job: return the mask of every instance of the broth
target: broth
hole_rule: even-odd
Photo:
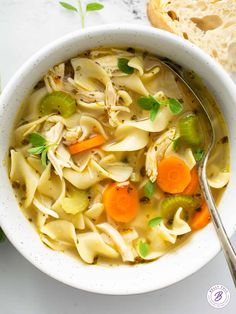
[[[44,244],[55,250],[72,252],[89,264],[94,264],[98,260],[107,264],[122,263],[134,264],[155,260],[183,241],[192,231],[200,229],[208,224],[209,216],[199,184],[197,172],[198,164],[203,156],[209,141],[204,114],[193,96],[179,79],[155,56],[141,50],[120,48],[98,48],[84,53],[51,68],[37,84],[23,104],[17,119],[11,142],[9,167],[10,177],[18,202],[25,215],[34,226]],[[209,161],[207,173],[215,200],[217,204],[229,180],[229,145],[227,128],[214,100],[197,78],[189,71],[188,78],[196,81],[196,87],[212,109],[216,131],[216,141],[214,150]]]

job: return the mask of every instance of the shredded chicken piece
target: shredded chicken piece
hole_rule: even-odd
[[[59,176],[62,180],[63,174],[60,159],[57,158],[55,154],[55,151],[59,144],[62,138],[64,127],[64,126],[61,122],[57,122],[49,131],[45,132],[45,137],[50,144],[52,144],[52,146],[48,149],[48,153],[47,154],[48,158],[52,164],[55,170],[55,171]]]
[[[99,91],[79,91],[78,94],[77,94],[80,100],[85,102],[90,103],[104,101],[104,93]]]
[[[44,80],[47,91],[50,93],[54,91],[61,91],[63,88],[63,81],[65,69],[65,65],[66,64],[62,63],[58,65],[49,70],[47,74],[45,75]]]
[[[134,257],[133,253],[127,245],[119,232],[112,226],[108,223],[102,223],[97,225],[98,228],[105,233],[111,238],[118,250],[122,257],[123,261],[129,261],[133,262],[134,261]]]
[[[105,97],[105,106],[108,112],[109,118],[109,123],[114,127],[119,125],[120,123],[120,122],[117,116],[121,112],[130,112],[130,109],[124,106],[118,106],[116,105],[118,98],[115,89],[112,84],[113,83],[109,81],[106,86]]]
[[[165,152],[170,144],[171,144],[174,138],[176,132],[176,128],[171,128],[166,132],[159,137],[149,148],[147,152],[146,159],[146,165],[145,163],[146,171],[147,175],[152,182],[155,182],[158,174],[157,167],[158,162],[164,157]]]
[[[79,126],[76,127],[67,129],[67,130],[64,132],[63,137],[65,140],[64,139],[63,143],[68,146],[72,144],[75,144],[78,140],[82,133],[81,127]]]

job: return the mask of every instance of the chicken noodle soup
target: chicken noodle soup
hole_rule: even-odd
[[[103,48],[89,51],[51,68],[35,87],[25,101],[13,132],[10,153],[10,179],[20,206],[26,216],[36,228],[43,243],[54,250],[63,251],[74,251],[85,262],[90,264],[101,258],[108,262],[112,261],[134,263],[155,260],[175,246],[181,236],[202,228],[208,224],[210,216],[199,185],[198,172],[198,165],[208,144],[208,138],[203,116],[197,102],[179,79],[153,55],[132,48],[124,49]],[[223,122],[217,132],[217,148],[212,156],[208,169],[209,183],[217,200],[228,182],[229,178],[227,130]]]

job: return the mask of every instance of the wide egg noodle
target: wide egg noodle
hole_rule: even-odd
[[[124,240],[118,231],[108,223],[97,224],[98,229],[102,231],[108,235],[112,240],[120,253],[124,262],[128,261],[133,262],[134,260],[134,256],[132,251],[126,244]]]
[[[228,183],[230,179],[230,173],[227,171],[222,171],[219,166],[218,166],[214,164],[209,164],[208,168],[207,169],[208,179],[208,183],[212,188],[219,189],[224,187],[227,186]]]
[[[76,247],[76,234],[74,226],[72,223],[65,220],[58,219],[50,222],[46,224],[40,229],[41,233],[41,238],[44,243],[55,250],[62,251],[72,247]]]
[[[24,113],[25,117],[26,120],[30,121],[34,119],[37,119],[38,116],[40,116],[39,107],[39,105],[43,97],[47,95],[47,91],[46,87],[43,87],[33,92],[27,100],[26,103],[26,108]]]
[[[22,142],[24,138],[30,134],[31,133],[37,131],[41,124],[47,120],[49,116],[44,116],[34,121],[24,124],[20,126],[15,130],[15,135],[17,143],[18,142]]]
[[[114,249],[105,243],[102,237],[96,232],[87,232],[82,234],[78,234],[77,238],[78,240],[77,249],[80,256],[85,262],[90,264],[93,263],[95,257],[99,255],[111,258],[117,258],[119,257],[119,253]]]
[[[186,222],[181,218],[182,208],[179,208],[176,213],[174,217],[173,223],[171,229],[167,228],[163,221],[158,225],[154,227],[150,227],[147,233],[147,238],[150,243],[148,255],[144,257],[140,255],[143,259],[148,260],[152,260],[158,258],[167,253],[170,249],[176,242],[177,236],[189,233],[191,229],[187,222]],[[136,245],[137,250],[139,253],[139,240]]]
[[[55,202],[59,199],[64,189],[64,185],[63,180],[60,180],[59,176],[55,174],[55,173],[51,171],[52,166],[51,163],[49,163],[40,177],[38,184],[37,190],[42,194],[49,197],[50,198]]]
[[[158,111],[158,112],[156,117],[154,121],[151,121],[150,118],[142,119],[143,120],[133,121],[132,120],[124,122],[124,126],[131,126],[138,129],[148,132],[161,132],[166,129],[168,125],[171,121],[173,119],[173,115],[170,111],[168,107],[164,106]]]
[[[12,150],[11,151],[11,161],[10,178],[12,182],[18,182],[21,186],[25,186],[25,196],[24,207],[28,207],[32,202],[38,185],[39,180],[39,176],[37,172],[29,165],[23,155],[19,152]]]
[[[140,76],[142,76],[144,73],[144,66],[142,57],[138,56],[134,56],[136,57],[131,58],[128,63],[129,66],[137,70]]]
[[[78,85],[84,89],[89,91],[96,90],[103,90],[110,79],[109,76],[105,70],[94,61],[90,59],[86,58],[76,58],[71,60],[71,63],[74,69],[75,74],[74,76],[74,80]]]
[[[114,143],[106,144],[103,146],[103,150],[107,151],[107,152],[128,151],[136,151],[143,148],[148,144],[149,138],[148,132],[145,131],[129,125],[130,124],[123,124],[116,129],[114,136],[115,141]]]
[[[82,130],[82,134],[80,138],[79,137],[79,141],[83,141],[85,139],[90,135],[94,133],[100,134],[106,139],[108,138],[104,129],[101,123],[96,119],[90,116],[86,115],[82,115],[80,121],[80,126]]]
[[[125,76],[117,77],[113,77],[113,81],[118,88],[123,87],[124,87],[128,90],[134,91],[135,92],[139,94],[139,95],[148,96],[149,93],[143,84],[141,80],[137,74],[133,73],[133,74]]]

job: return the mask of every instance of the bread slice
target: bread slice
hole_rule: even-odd
[[[231,72],[236,71],[236,0],[149,0],[147,10],[149,18],[153,26],[163,29],[176,34],[190,41],[203,49],[220,63],[221,63],[226,70]]]

